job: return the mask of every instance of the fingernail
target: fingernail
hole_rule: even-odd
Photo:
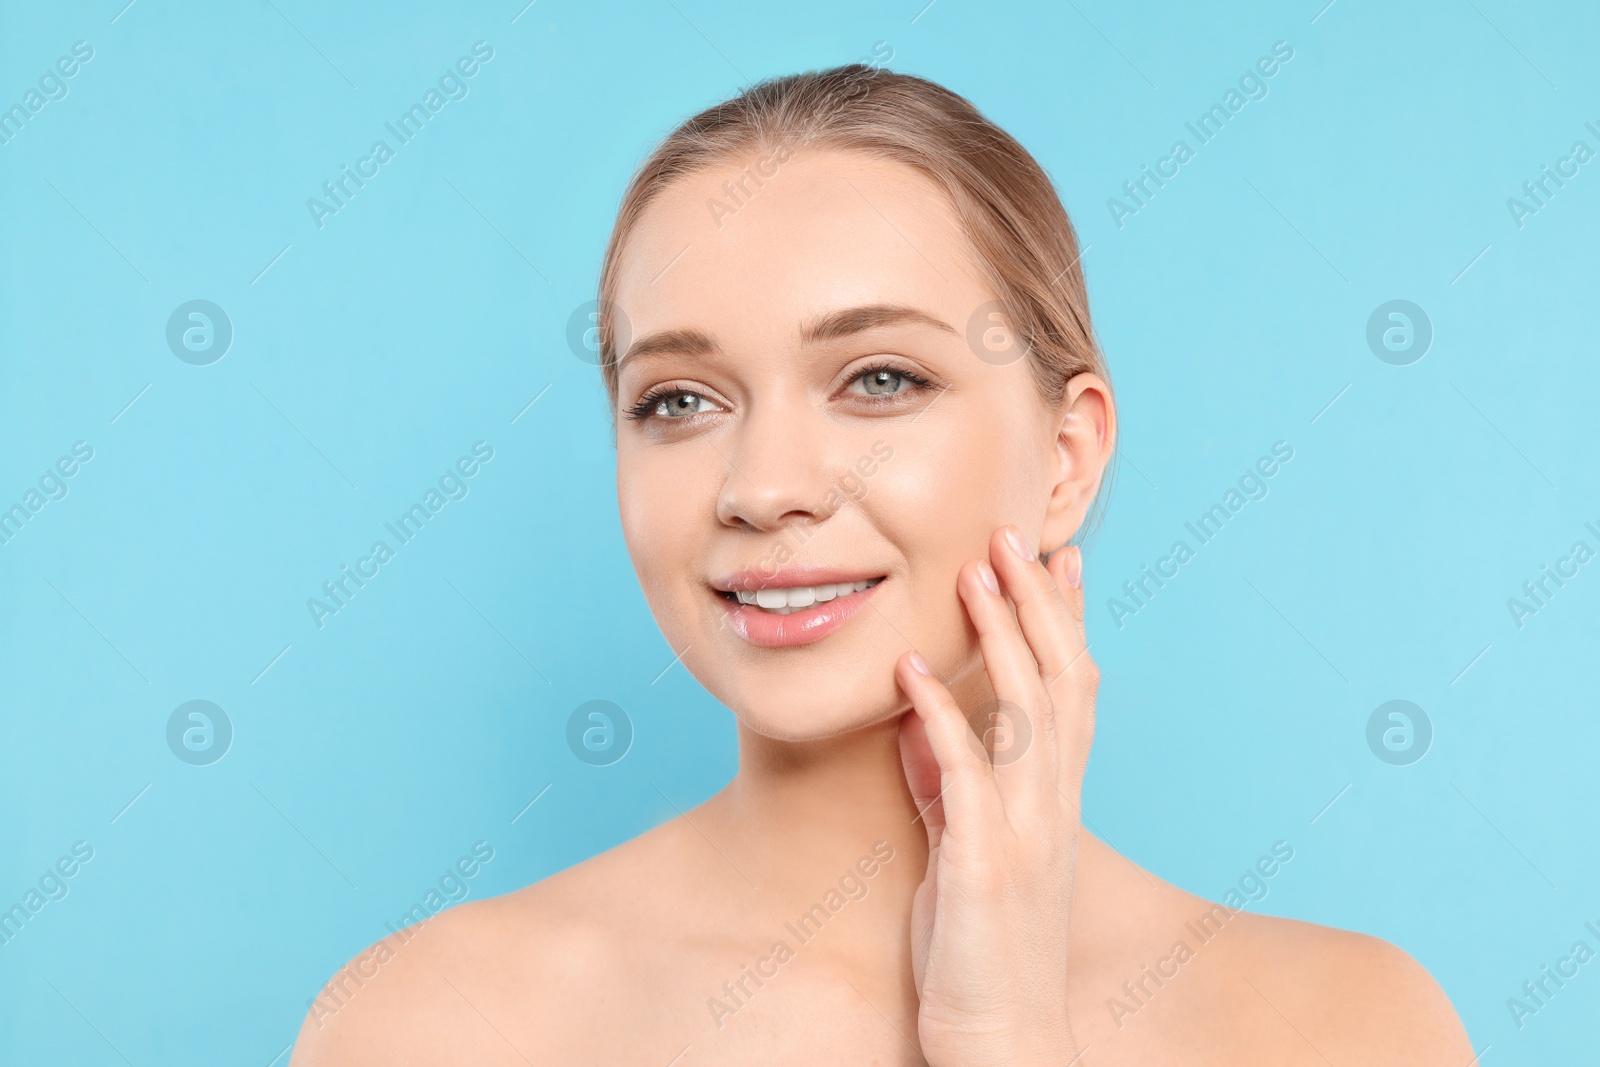
[[[1036,561],[1036,557],[1028,545],[1022,534],[1013,527],[1007,527],[1005,534],[1006,539],[1016,554],[1025,561]]]
[[[1065,565],[1065,576],[1068,583],[1072,588],[1077,589],[1081,588],[1082,570],[1082,558],[1081,549],[1077,546],[1071,546],[1070,553]]]
[[[998,595],[1000,591],[996,574],[988,563],[984,561],[979,563],[979,571],[982,582],[991,593]]]
[[[910,660],[911,664],[916,671],[926,676],[931,676],[932,672],[925,660],[917,652],[913,651],[910,656]]]

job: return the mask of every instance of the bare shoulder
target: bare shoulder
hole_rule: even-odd
[[[1424,967],[1400,947],[1376,937],[1300,921],[1236,912],[1227,921],[1224,973],[1240,983],[1233,994],[1239,1015],[1261,1021],[1249,1029],[1265,1035],[1274,1047],[1296,1047],[1342,1063],[1466,1066],[1475,1058],[1467,1034],[1447,995]]]
[[[631,886],[636,897],[642,873],[656,867],[678,832],[668,824],[525,888],[500,896],[461,904],[370,945],[333,974],[309,1009],[291,1057],[291,1067],[355,1067],[361,1065],[455,1062],[525,1064],[544,1061],[579,999],[612,981],[638,932],[631,926],[651,920],[626,907]]]

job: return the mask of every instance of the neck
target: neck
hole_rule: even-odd
[[[871,880],[872,891],[903,899],[906,910],[927,866],[927,838],[904,777],[898,744],[899,719],[895,719],[822,740],[802,742],[776,741],[739,726],[740,768],[733,781],[704,807],[720,834],[753,864],[750,876],[764,896],[809,900],[833,885],[862,859],[872,857],[885,841],[894,855]]]

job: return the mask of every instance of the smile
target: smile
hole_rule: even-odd
[[[747,642],[764,648],[784,648],[812,644],[841,628],[855,616],[884,581],[886,576],[862,577],[820,568],[796,568],[770,575],[746,571],[714,584],[712,590],[722,603],[728,629]]]
[[[781,615],[785,615],[862,591],[875,585],[884,579],[880,578],[851,582],[782,588],[736,591],[738,602],[744,605],[753,605],[761,610]]]

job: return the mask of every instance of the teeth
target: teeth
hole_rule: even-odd
[[[830,601],[835,598],[864,590],[878,583],[882,578],[851,582],[789,588],[772,588],[753,591],[743,590],[737,592],[737,599],[742,604],[752,605],[773,613],[786,614]]]

